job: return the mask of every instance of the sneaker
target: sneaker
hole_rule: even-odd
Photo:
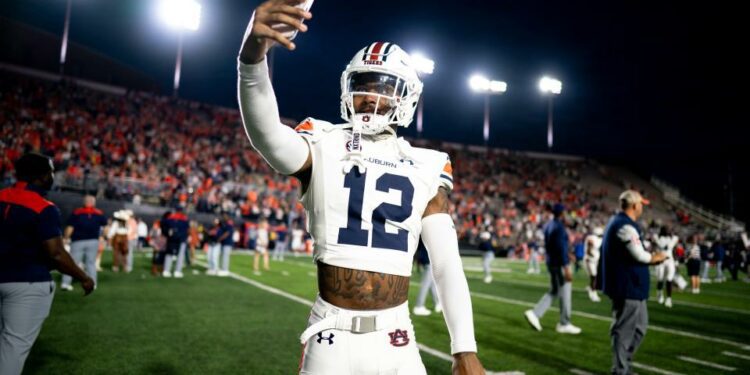
[[[413,310],[414,315],[421,316],[429,316],[431,313],[431,311],[425,307],[423,306],[415,306]]]
[[[483,281],[488,284],[492,282],[492,276],[490,275],[488,275],[484,277]]]
[[[213,276],[217,275],[217,271],[212,269],[210,269],[206,271],[206,275]]]
[[[253,274],[257,276],[260,276],[261,274],[261,272],[257,270],[253,271]]]
[[[706,278],[702,278],[699,280],[703,283],[709,284],[711,283],[711,279]]]
[[[437,313],[442,313],[443,309],[441,304],[437,304],[434,309],[434,312]]]
[[[73,289],[72,285],[68,285],[62,284],[60,287],[61,290],[66,291],[72,291]]]
[[[589,293],[589,297],[592,302],[600,302],[601,300],[596,291],[595,290],[591,290]]]
[[[171,278],[172,276],[171,272],[167,271],[163,271],[162,276],[166,278]]]
[[[534,329],[538,331],[542,331],[542,326],[541,326],[538,318],[533,311],[534,310],[526,310],[524,314],[527,321]]]
[[[564,325],[562,325],[558,323],[556,327],[556,332],[564,334],[571,334],[576,335],[581,333],[581,329],[569,323]]]
[[[217,273],[218,276],[221,277],[228,277],[229,275],[229,271],[221,270],[220,269]]]
[[[530,268],[528,268],[526,273],[529,274],[533,274],[535,273],[534,269]]]
[[[174,275],[175,278],[183,278],[184,276],[182,272],[175,272]]]
[[[665,300],[665,297],[660,293],[659,292],[658,299],[658,303],[660,304],[664,304]]]
[[[672,301],[671,297],[667,297],[665,301],[664,306],[668,308],[672,308]]]

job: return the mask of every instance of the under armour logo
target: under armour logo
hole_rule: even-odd
[[[362,117],[362,121],[365,122],[369,122],[371,118],[370,117],[369,115],[365,115]]]
[[[409,341],[407,331],[405,330],[396,329],[394,332],[388,333],[391,339],[390,344],[397,347],[408,345]]]
[[[400,159],[400,162],[403,163],[408,163],[412,166],[414,166],[414,161],[409,159]]]
[[[333,344],[334,333],[330,333],[329,337],[323,337],[322,332],[320,332],[316,335],[318,335],[317,342],[318,343],[320,344],[323,340],[328,340],[328,344],[331,345]]]

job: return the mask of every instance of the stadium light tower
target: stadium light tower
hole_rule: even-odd
[[[481,75],[473,75],[469,80],[469,86],[473,91],[484,94],[485,98],[484,115],[483,138],[486,146],[489,140],[490,120],[490,112],[489,99],[491,95],[499,95],[505,93],[507,89],[507,82],[491,80]]]
[[[548,150],[551,151],[553,144],[553,98],[561,93],[562,86],[562,82],[551,77],[544,76],[539,82],[539,88],[543,94],[548,95],[548,125],[547,140]]]
[[[201,6],[197,1],[191,0],[161,0],[158,8],[159,16],[168,27],[179,30],[178,42],[178,46],[174,78],[174,90],[173,94],[176,98],[179,88],[181,69],[184,30],[196,31],[199,27],[201,14]]]
[[[65,17],[63,34],[61,46],[60,59],[60,74],[63,75],[64,73],[64,67],[66,60],[67,48],[68,42],[69,28],[72,6],[72,0],[67,0]]]
[[[420,75],[428,75],[434,73],[434,61],[427,58],[420,53],[416,52],[411,54],[413,64],[415,68]],[[417,127],[418,137],[421,138],[423,127],[423,102],[424,90],[423,93],[419,100],[418,104],[417,115]]]

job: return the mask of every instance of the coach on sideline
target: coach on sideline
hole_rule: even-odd
[[[642,231],[637,221],[643,211],[643,206],[650,203],[634,190],[627,190],[619,196],[621,211],[611,218],[604,234],[601,248],[602,290],[612,301],[613,322],[610,331],[613,354],[611,374],[631,374],[631,362],[634,354],[646,334],[648,323],[647,301],[649,292],[649,274],[648,265],[662,263],[666,258],[666,253],[660,252],[652,254],[645,250],[642,243]]]
[[[15,162],[17,184],[0,191],[0,375],[15,375],[21,373],[26,359],[46,317],[48,316],[54,295],[55,285],[50,274],[50,266],[80,281],[86,295],[94,289],[94,281],[77,266],[64,248],[59,210],[53,203],[44,199],[43,195],[52,187],[54,170],[51,159],[38,153],[26,153]]]
[[[86,195],[84,198],[84,206],[74,210],[68,220],[68,225],[65,229],[64,234],[64,238],[71,241],[71,255],[77,264],[85,264],[85,272],[93,279],[95,284],[97,280],[96,259],[103,233],[102,229],[107,225],[107,220],[102,211],[95,207],[96,200],[94,196]],[[72,291],[72,277],[68,275],[62,276],[61,289],[63,290]]]

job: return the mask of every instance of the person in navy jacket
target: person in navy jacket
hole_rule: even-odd
[[[550,307],[554,298],[560,298],[560,320],[556,327],[557,333],[570,334],[579,334],[582,330],[571,323],[572,299],[572,276],[569,264],[569,238],[564,220],[565,207],[559,203],[554,205],[552,210],[554,217],[544,227],[545,248],[547,257],[546,261],[551,285],[549,292],[543,295],[534,308],[525,312],[526,319],[531,326],[538,331],[543,330],[539,321]]]
[[[648,314],[646,302],[648,298],[650,277],[648,268],[649,264],[659,264],[667,258],[664,252],[649,253],[644,249],[642,231],[637,221],[643,211],[643,206],[650,203],[634,190],[627,190],[619,196],[621,211],[610,219],[604,234],[601,249],[601,268],[602,290],[612,301],[613,322],[610,329],[613,355],[611,374],[630,374],[632,357],[645,336],[648,324]]]
[[[229,269],[231,252],[234,246],[234,234],[235,230],[233,222],[226,213],[222,215],[219,229],[217,233],[217,240],[220,245],[221,253],[221,267],[217,274],[219,276],[229,276]]]
[[[183,278],[182,270],[185,262],[189,225],[188,217],[185,215],[183,207],[177,207],[176,211],[161,221],[162,233],[167,237],[165,262],[164,263],[163,277],[168,277]],[[172,264],[176,257],[176,263],[174,275],[172,273]]]
[[[102,236],[103,229],[107,224],[107,219],[101,210],[95,208],[95,196],[86,195],[84,198],[83,206],[74,210],[68,220],[67,226],[65,229],[64,238],[70,241],[70,254],[77,264],[85,264],[85,272],[97,283],[96,258]],[[61,286],[62,290],[73,290],[71,276],[64,275],[62,279]]]
[[[77,266],[64,247],[61,224],[60,213],[55,204],[45,199],[44,195],[50,190],[54,181],[54,169],[51,159],[39,153],[26,153],[15,162],[17,184],[0,191],[0,375],[16,375],[21,373],[26,359],[50,311],[55,289],[50,270],[54,268],[79,280],[86,295],[94,291],[94,280]]]

